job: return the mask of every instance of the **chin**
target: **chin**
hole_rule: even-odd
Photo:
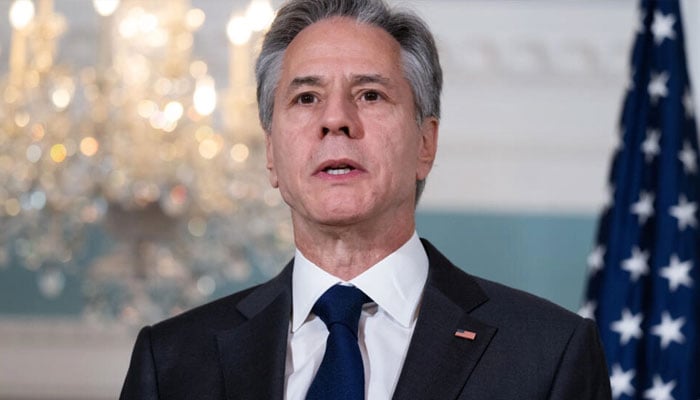
[[[324,213],[320,215],[315,218],[318,222],[324,225],[331,226],[338,226],[338,227],[351,225],[361,221],[367,217],[359,213],[343,212],[333,212],[331,213]]]

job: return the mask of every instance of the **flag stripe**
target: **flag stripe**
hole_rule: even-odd
[[[589,265],[585,312],[597,321],[608,360],[614,397],[618,399],[695,400],[700,399],[700,352],[698,344],[700,325],[700,244],[698,203],[700,186],[697,164],[698,156],[698,134],[694,116],[684,47],[680,5],[676,0],[640,0],[640,22],[632,50],[631,63],[632,78],[623,103],[620,125],[620,145],[613,158],[609,176],[612,200],[600,217],[595,256],[588,257],[598,265]]]
[[[476,333],[471,331],[462,330],[458,330],[455,332],[455,336],[458,337],[470,340],[474,340],[476,337]]]

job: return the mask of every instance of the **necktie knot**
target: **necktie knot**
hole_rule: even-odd
[[[359,319],[363,304],[371,301],[369,297],[359,289],[352,286],[334,285],[323,294],[316,302],[312,310],[326,325],[330,329],[333,324],[339,323],[344,325],[352,332],[357,335]]]

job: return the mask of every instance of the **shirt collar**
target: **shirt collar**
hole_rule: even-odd
[[[415,318],[422,291],[428,275],[428,257],[415,231],[412,236],[405,244],[373,266],[347,283],[356,286],[371,298],[383,310],[404,327],[409,327]],[[295,255],[292,281],[293,299],[292,332],[298,330],[308,317],[314,304],[323,293],[332,286],[343,281],[321,269],[310,261],[297,249]]]

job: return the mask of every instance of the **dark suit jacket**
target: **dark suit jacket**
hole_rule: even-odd
[[[454,266],[427,241],[423,241],[429,258],[430,268],[417,323],[393,399],[473,399],[477,400],[500,399],[611,399],[609,380],[603,353],[594,323],[537,297],[468,275]],[[136,341],[129,369],[120,399],[282,399],[284,394],[285,358],[292,300],[291,286],[292,266],[291,262],[278,276],[266,283],[213,302],[141,330]],[[457,329],[476,332],[474,340],[455,337]]]

